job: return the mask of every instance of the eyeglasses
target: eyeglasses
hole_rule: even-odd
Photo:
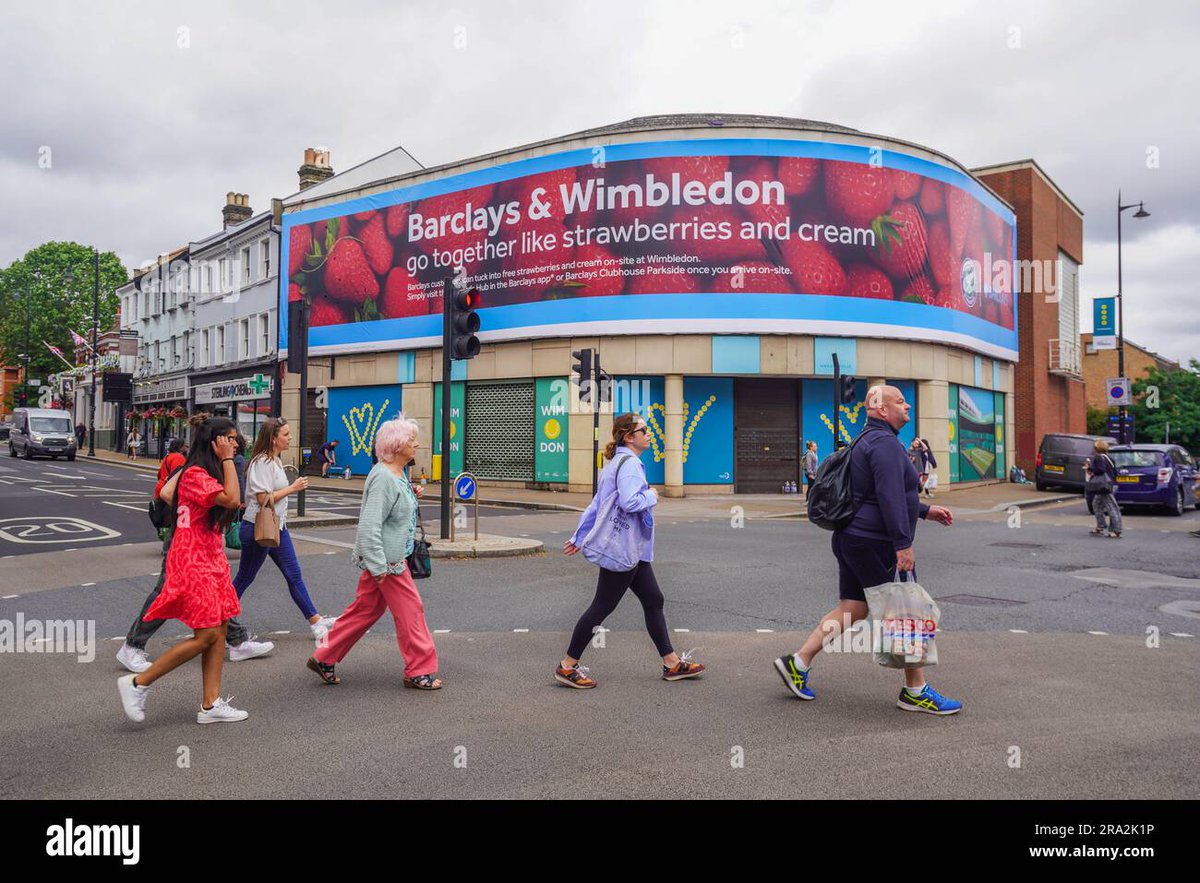
[[[629,431],[626,435],[635,435],[640,433],[644,434],[648,432],[648,427],[643,426],[636,429]]]

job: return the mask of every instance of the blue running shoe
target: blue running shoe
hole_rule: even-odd
[[[789,654],[774,661],[774,666],[780,675],[788,689],[801,700],[812,700],[816,698],[809,686],[810,678],[810,669],[802,669],[796,663],[794,655]]]
[[[950,715],[959,712],[962,708],[962,702],[942,696],[931,687],[927,683],[921,693],[915,696],[911,695],[906,688],[902,688],[897,703],[900,708],[907,711],[920,712],[938,715]]]

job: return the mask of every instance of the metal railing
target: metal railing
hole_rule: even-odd
[[[1049,349],[1049,373],[1073,377],[1082,377],[1080,347],[1078,341],[1063,339],[1050,339],[1048,343]]]

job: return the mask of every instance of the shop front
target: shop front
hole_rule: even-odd
[[[189,412],[189,397],[190,389],[186,375],[168,375],[150,379],[142,378],[133,380],[132,406],[124,415],[125,433],[136,426],[141,439],[141,454],[160,459],[165,456],[170,439],[186,434],[186,418]],[[124,450],[125,439],[119,437],[120,449]]]
[[[245,368],[239,371],[193,378],[193,409],[232,419],[251,447],[261,425],[272,412],[272,392],[275,384],[269,370],[248,374]]]

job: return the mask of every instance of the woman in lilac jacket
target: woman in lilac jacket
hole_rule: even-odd
[[[599,504],[616,489],[618,506],[627,513],[640,513],[640,519],[634,520],[642,530],[640,560],[630,571],[617,571],[600,568],[596,593],[592,603],[575,625],[567,653],[555,671],[555,679],[564,685],[580,689],[594,688],[597,683],[578,662],[594,632],[616,608],[627,590],[632,590],[643,606],[647,629],[662,659],[662,678],[671,681],[694,677],[704,671],[705,665],[690,661],[691,650],[679,655],[672,648],[663,610],[664,598],[652,571],[653,543],[653,508],[657,503],[657,493],[648,486],[640,456],[650,445],[649,428],[639,415],[630,412],[614,420],[611,440],[606,446],[604,455],[608,463],[601,475],[595,496],[581,518],[577,531],[564,545],[564,553],[569,556],[578,553],[581,545],[595,524]]]

